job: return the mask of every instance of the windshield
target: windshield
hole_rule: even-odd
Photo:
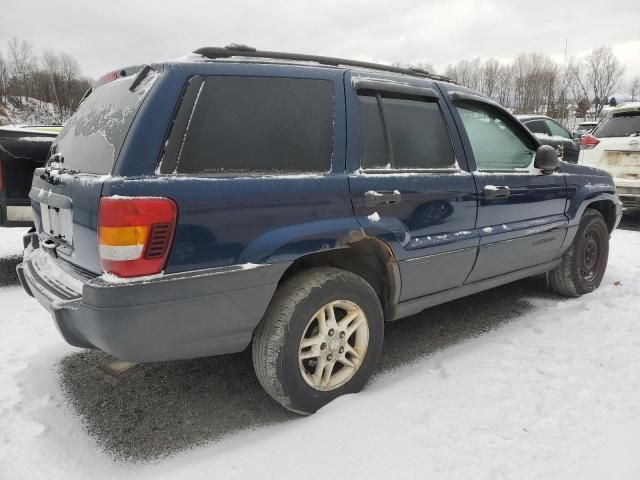
[[[75,171],[94,174],[110,174],[130,126],[144,98],[154,83],[158,74],[152,71],[131,93],[129,89],[136,78],[136,75],[119,79],[98,87],[82,102],[78,109],[65,125],[52,147],[51,154],[61,154],[63,168]]]
[[[640,112],[620,112],[622,113],[615,114],[605,119],[592,133],[595,136],[600,138],[615,137],[626,137],[635,134],[640,134]]]

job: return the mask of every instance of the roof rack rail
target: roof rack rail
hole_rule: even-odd
[[[265,58],[296,61],[302,61],[315,62],[322,65],[337,66],[346,66],[372,69],[423,77],[446,82],[456,83],[448,77],[431,73],[415,67],[404,68],[375,63],[331,57],[281,52],[269,51],[261,51],[246,45],[233,43],[224,47],[203,47],[196,50],[194,52],[210,59],[236,57],[242,57]]]

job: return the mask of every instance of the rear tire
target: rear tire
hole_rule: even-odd
[[[261,322],[254,333],[252,351],[254,368],[260,384],[271,397],[286,408],[300,414],[311,414],[340,395],[359,392],[366,383],[373,371],[382,351],[384,328],[383,314],[379,299],[371,286],[362,278],[350,272],[335,268],[324,267],[307,270],[288,279],[277,290]]]
[[[595,290],[600,285],[606,269],[609,249],[609,231],[604,218],[599,211],[592,209],[587,209],[584,213],[574,239],[570,247],[563,256],[560,265],[549,273],[549,280],[551,288],[557,293],[571,297],[577,297]]]

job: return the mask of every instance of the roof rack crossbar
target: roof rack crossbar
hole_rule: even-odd
[[[443,81],[455,83],[447,77],[430,73],[424,70],[412,67],[407,68],[391,66],[377,63],[322,56],[270,51],[260,51],[244,45],[239,45],[233,44],[226,47],[202,47],[193,52],[211,59],[237,57],[241,57],[264,58],[297,61],[315,62],[322,65],[335,66],[345,66],[371,69],[404,74],[429,78],[435,80]]]

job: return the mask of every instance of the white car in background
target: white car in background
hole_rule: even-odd
[[[580,151],[578,163],[596,167],[608,171],[614,178],[618,195],[625,207],[640,208],[640,102],[632,102],[612,109],[594,130],[580,138]]]
[[[596,127],[599,122],[595,121],[585,121],[579,123],[575,130],[575,134],[578,136],[588,133],[595,127]]]

